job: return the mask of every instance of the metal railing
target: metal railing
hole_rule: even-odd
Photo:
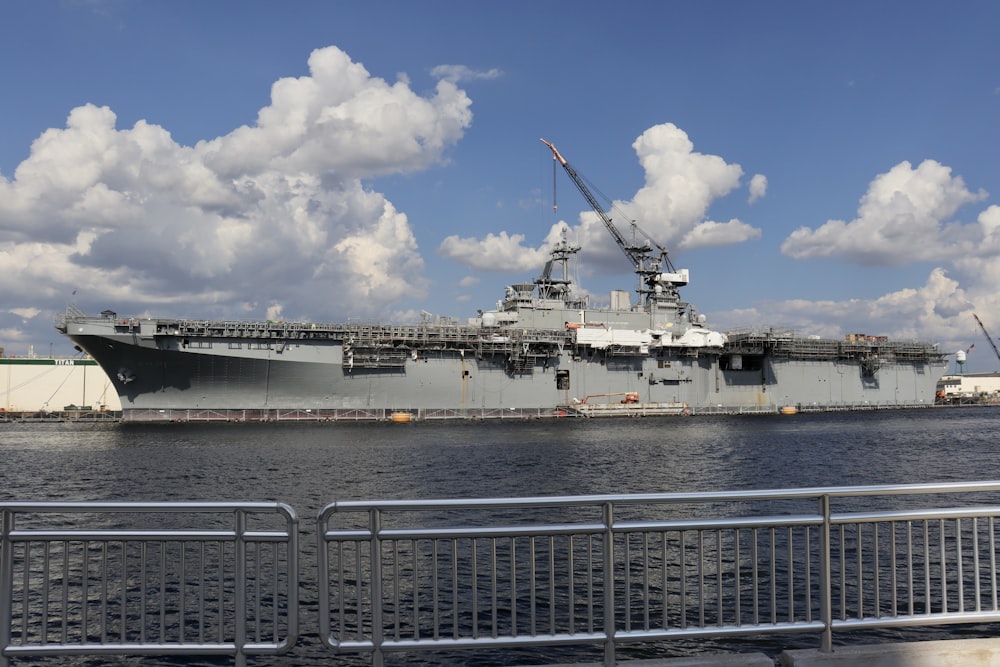
[[[369,653],[374,665],[383,665],[387,653],[584,645],[596,648],[610,666],[623,646],[669,639],[814,632],[822,650],[831,650],[834,631],[999,621],[1000,482],[969,483],[696,493],[489,499],[335,502],[320,511],[317,529],[319,632],[325,647],[336,652]],[[222,655],[244,666],[248,657],[285,653],[298,641],[299,525],[293,509],[281,503],[65,503],[1,502],[0,519],[0,667],[16,657],[86,655]]]
[[[714,637],[763,633],[818,633],[821,650],[831,650],[833,630],[999,621],[997,555],[1000,482],[981,483],[549,498],[337,502],[320,511],[318,532],[320,633],[327,645],[337,652],[370,652],[374,666],[382,665],[387,651],[482,649],[575,644],[602,646],[604,665],[614,665],[618,646],[683,637]],[[956,507],[942,508],[929,504],[933,494],[947,494]]]
[[[245,665],[247,656],[283,653],[296,642],[298,631],[298,520],[293,509],[281,503],[5,502],[0,504],[0,666],[6,667],[12,657],[78,655],[232,655],[237,665]]]

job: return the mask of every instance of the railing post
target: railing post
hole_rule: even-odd
[[[246,511],[236,509],[235,516],[235,568],[234,603],[235,607],[234,622],[235,663],[236,667],[246,667],[246,656],[244,652],[247,638],[246,625],[247,606],[246,601],[246,545],[245,536],[247,525]]]
[[[371,536],[370,553],[372,612],[372,640],[373,646],[372,667],[383,667],[384,657],[382,648],[384,640],[383,632],[382,583],[380,531],[381,531],[381,514],[378,508],[372,508],[369,515],[369,528]]]
[[[320,511],[317,523],[317,553],[318,573],[317,580],[318,588],[319,634],[326,645],[332,645],[332,629],[330,605],[329,579],[330,573],[329,545],[326,539],[326,534],[329,524],[328,514],[325,508]]]
[[[616,662],[615,639],[615,597],[614,534],[613,528],[614,522],[613,504],[607,501],[603,506],[604,538],[603,562],[605,591],[604,595],[603,624],[605,637],[604,652],[604,667],[614,667]]]
[[[825,494],[819,497],[819,508],[822,519],[822,523],[820,531],[820,614],[824,627],[822,634],[820,651],[825,652],[832,652],[832,615],[831,560],[830,552],[831,544],[831,525],[830,496]]]
[[[298,516],[293,507],[281,504],[286,518],[286,526],[288,533],[288,590],[287,594],[289,619],[288,634],[289,647],[294,646],[298,640],[299,630],[299,592],[298,588],[299,582],[299,521]]]
[[[4,653],[10,644],[13,585],[13,572],[12,543],[9,537],[13,527],[13,512],[8,509],[0,509],[0,667],[8,667],[9,661]]]

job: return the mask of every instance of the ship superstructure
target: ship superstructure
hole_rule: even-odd
[[[937,382],[947,365],[936,345],[859,335],[842,340],[818,339],[776,329],[724,333],[707,328],[705,317],[680,298],[680,288],[689,283],[689,271],[673,267],[662,247],[655,257],[649,244],[628,243],[554,145],[544,142],[598,213],[632,264],[639,283],[635,305],[625,291],[612,292],[608,307],[592,307],[587,297],[576,294],[569,270],[570,259],[581,249],[562,236],[537,280],[509,286],[493,310],[482,311],[465,323],[430,317],[411,325],[259,322],[122,317],[109,310],[94,318],[70,309],[59,320],[56,327],[94,358],[109,375],[120,397],[125,420],[389,418],[393,414],[419,418],[477,418],[508,415],[541,416],[628,414],[686,414],[702,412],[777,412],[783,408],[830,409],[932,405]]]

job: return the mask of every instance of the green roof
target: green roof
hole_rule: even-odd
[[[50,358],[28,358],[6,357],[0,359],[0,365],[69,365],[98,366],[97,362],[92,359],[60,358],[56,359]]]

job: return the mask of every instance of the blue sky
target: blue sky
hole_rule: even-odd
[[[949,351],[976,345],[967,370],[1000,369],[971,316],[974,311],[1000,336],[1000,45],[1000,4],[993,2],[449,2],[1,1],[0,10],[0,258],[0,345],[9,352],[70,353],[51,323],[70,301],[85,311],[206,318],[413,321],[422,311],[464,318],[493,307],[507,284],[534,280],[561,227],[584,247],[575,276],[594,302],[606,302],[611,288],[634,289],[628,264],[565,175],[557,173],[553,211],[553,165],[544,136],[628,218],[670,249],[673,262],[692,271],[684,294],[717,329],[772,325],[830,337],[860,332],[939,342]]]

